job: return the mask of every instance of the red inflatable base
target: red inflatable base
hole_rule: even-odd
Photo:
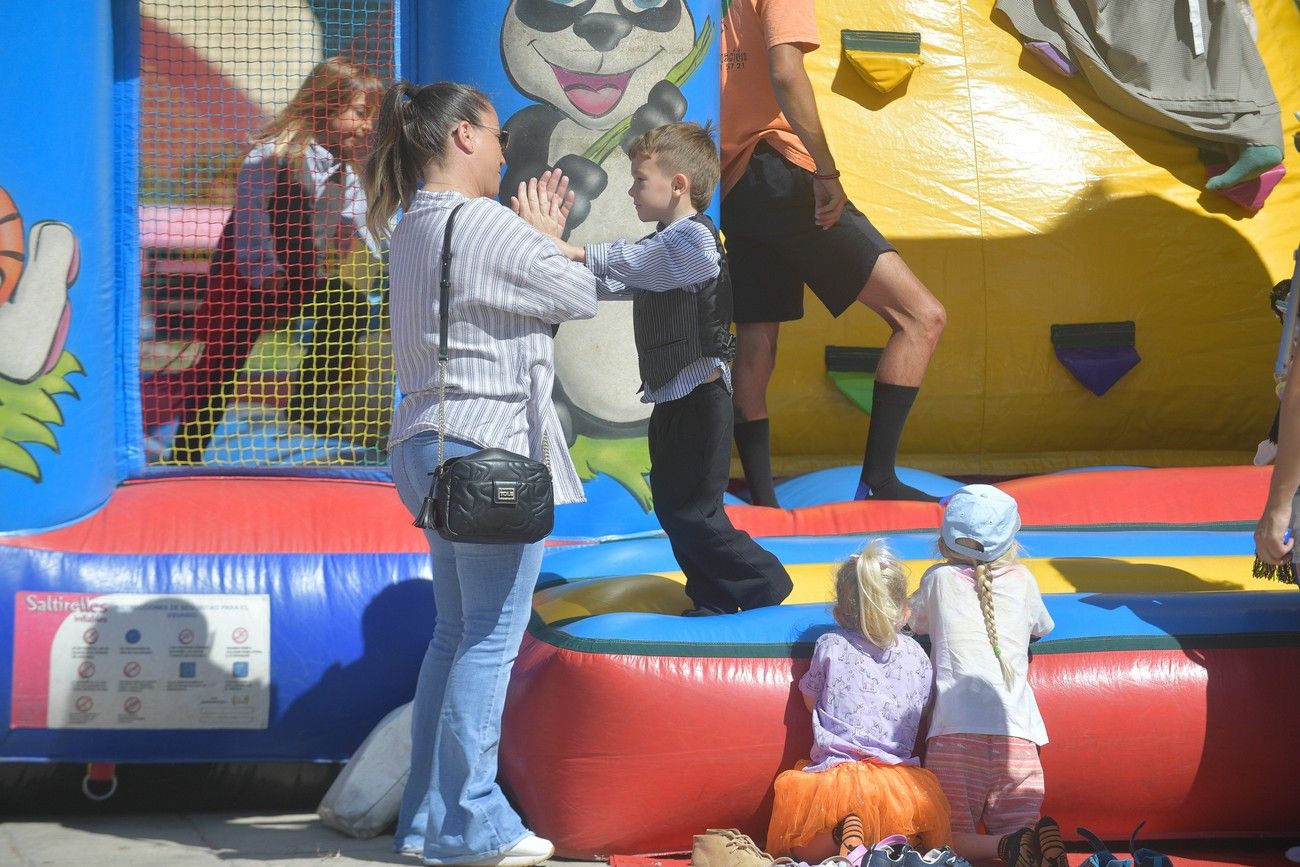
[[[805,756],[811,739],[808,716],[794,688],[807,660],[602,654],[558,648],[528,635],[511,684],[501,755],[502,776],[532,828],[555,843],[560,856],[589,859],[621,853],[682,851],[704,827],[738,827],[760,841],[765,836],[773,778]],[[1124,839],[1144,819],[1143,838],[1229,838],[1288,835],[1300,840],[1294,722],[1300,719],[1300,694],[1289,685],[1300,666],[1300,647],[1211,647],[1207,649],[1077,652],[1038,655],[1031,666],[1031,678],[1053,742],[1042,749],[1048,795],[1044,809],[1069,830],[1081,825],[1109,838]]]
[[[1290,867],[1294,862],[1287,861],[1278,843],[1254,841],[1247,843],[1234,843],[1230,847],[1180,842],[1160,845],[1159,851],[1169,856],[1178,867]],[[690,867],[689,853],[674,853],[668,856],[611,856],[610,867]],[[1069,853],[1069,864],[1078,867],[1087,859],[1087,853]],[[1127,852],[1111,850],[1117,856],[1123,858],[1128,856]]]
[[[1011,480],[996,485],[1017,499],[1024,527],[1054,527],[1116,525],[1178,525],[1255,522],[1267,496],[1270,468],[1249,466],[1113,470],[1050,474]],[[944,511],[938,504],[899,501],[835,503],[792,510],[733,505],[726,509],[734,525],[755,537],[868,533],[938,528]]]

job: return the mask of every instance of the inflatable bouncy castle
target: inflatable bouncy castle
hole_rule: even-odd
[[[627,202],[626,121],[664,80],[681,94],[686,119],[718,121],[719,42],[726,0],[662,0],[637,6],[675,9],[671,26],[636,27],[603,51],[616,75],[591,74],[573,25],[582,14],[628,14],[632,4],[598,0],[563,28],[541,31],[527,9],[544,0],[95,0],[12,16],[6,96],[27,130],[0,152],[0,695],[5,711],[3,763],[343,762],[384,715],[409,699],[434,617],[427,550],[386,476],[385,431],[395,402],[382,252],[360,243],[338,253],[334,289],[266,313],[212,399],[196,406],[196,372],[210,342],[214,253],[240,199],[235,176],[252,137],[282,111],[316,63],[343,57],[379,79],[469,80],[490,94],[504,121],[531,132],[511,141],[504,186],[570,154],[592,163],[592,208],[572,230],[578,242],[644,235]],[[991,0],[818,0],[820,49],[807,57],[820,109],[849,193],[947,307],[949,323],[902,442],[909,483],[939,496],[974,477],[994,481],[1020,500],[1027,553],[1059,628],[1036,648],[1031,674],[1053,740],[1043,751],[1052,815],[1121,838],[1141,820],[1153,838],[1226,839],[1300,836],[1288,724],[1300,711],[1287,685],[1300,641],[1300,595],[1251,575],[1252,529],[1264,501],[1269,470],[1248,464],[1276,409],[1270,373],[1278,337],[1268,289],[1291,274],[1300,221],[1295,152],[1289,147],[1268,188],[1231,196],[1205,189],[1206,163],[1187,139],[1115,109],[1085,75],[1045,60]],[[730,516],[791,568],[797,590],[779,609],[684,620],[682,579],[651,509],[645,427],[626,304],[557,334],[557,399],[589,502],[560,509],[507,709],[502,776],[529,823],[572,857],[683,850],[705,826],[764,833],[773,777],[803,755],[810,733],[794,686],[829,618],[832,567],[871,537],[886,536],[920,577],[942,512],[930,503],[851,503],[885,326],[863,309],[833,320],[812,300],[806,318],[786,326],[768,399],[782,511],[730,501]],[[1211,13],[1251,16],[1289,143],[1300,102],[1300,12],[1290,0],[1218,1]],[[885,92],[869,82],[856,33],[875,31],[910,72]],[[189,410],[207,426],[197,454],[176,449]]]

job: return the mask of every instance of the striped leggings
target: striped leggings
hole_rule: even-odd
[[[1037,746],[1026,739],[997,735],[953,734],[931,737],[927,743],[924,766],[936,775],[951,807],[951,826],[954,833],[975,833],[981,820],[988,834],[1002,835],[1037,823],[1044,795],[1044,777]]]

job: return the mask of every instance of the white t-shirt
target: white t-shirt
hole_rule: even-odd
[[[1044,605],[1035,579],[1027,568],[1019,564],[994,572],[992,582],[995,618],[1001,651],[1014,673],[1013,688],[1007,689],[987,634],[975,586],[975,568],[942,563],[928,570],[910,601],[910,624],[915,633],[930,635],[936,697],[928,737],[951,734],[984,734],[1020,737],[1041,745],[1048,743],[1046,730],[1027,676],[1029,639],[1048,634],[1055,625]]]

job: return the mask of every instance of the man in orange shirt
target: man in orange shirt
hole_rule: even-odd
[[[876,372],[872,416],[857,499],[935,500],[898,480],[895,465],[902,429],[946,321],[945,309],[906,265],[894,248],[846,197],[819,118],[813,91],[802,57],[819,46],[813,0],[724,0],[722,55],[722,223],[729,251],[739,352],[734,367],[735,438],[754,504],[778,506],[772,483],[766,389],[774,367],[780,322],[802,318],[805,282],[837,318],[857,300],[881,316],[892,330]]]

